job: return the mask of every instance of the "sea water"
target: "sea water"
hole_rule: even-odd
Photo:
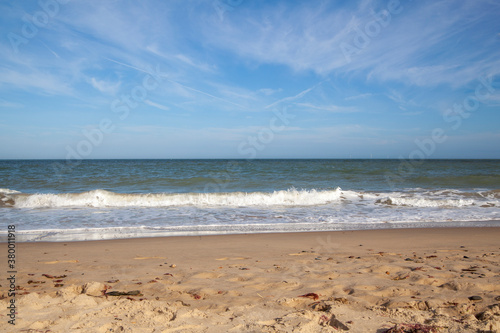
[[[5,241],[7,225],[15,225],[18,241],[65,241],[177,235],[344,230],[405,227],[476,226],[500,226],[500,160],[308,160],[295,160],[86,160],[76,161],[54,160],[0,160],[0,240]]]

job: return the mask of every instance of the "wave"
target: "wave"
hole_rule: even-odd
[[[4,188],[0,188],[0,194],[12,194],[21,193],[21,192],[14,190]]]
[[[429,208],[500,207],[500,190],[464,191],[448,189],[439,190],[410,189],[403,192],[371,192],[345,191],[338,188],[331,190],[298,190],[294,188],[271,192],[182,193],[118,193],[102,189],[76,193],[61,193],[31,194],[23,193],[13,190],[0,188],[0,207],[27,208],[92,208],[161,207],[264,207],[283,206],[290,207],[326,205],[333,202],[338,203],[347,203],[374,207],[378,206],[399,207]]]
[[[472,206],[487,208],[488,207],[500,207],[500,190],[473,191],[469,192],[449,189],[428,191],[421,189],[419,191],[399,192],[394,192],[387,196],[376,200],[376,203],[392,206],[401,206],[421,208],[434,208],[438,207],[447,208],[473,207]]]
[[[227,206],[231,207],[248,206],[302,206],[321,205],[340,200],[341,188],[333,190],[318,191],[314,190],[299,190],[293,189],[277,191],[270,193],[261,192],[205,193],[163,193],[131,194],[117,193],[101,189],[80,193],[40,194],[26,194],[15,191],[0,191],[0,201],[3,206],[19,208],[53,208],[76,207],[92,207],[96,208],[107,207],[170,207],[181,206],[214,207]]]
[[[377,204],[378,203],[395,206],[399,206],[420,207],[424,208],[427,207],[458,207],[475,206],[477,202],[471,199],[467,200],[461,199],[436,199],[414,198],[401,198],[387,197],[389,198],[381,199],[377,200]]]

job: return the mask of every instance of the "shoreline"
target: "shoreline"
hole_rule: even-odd
[[[238,230],[239,225],[231,226],[221,226],[226,229],[212,230],[215,226],[204,226],[190,227],[186,226],[184,231],[179,231],[180,228],[174,227],[170,230],[159,230],[154,227],[149,227],[140,228],[140,234],[137,227],[114,227],[98,229],[86,229],[82,228],[70,229],[65,229],[66,234],[58,233],[60,229],[20,230],[16,230],[16,241],[20,243],[43,242],[80,242],[104,240],[134,239],[151,238],[178,237],[221,236],[255,234],[283,234],[294,233],[329,232],[382,230],[419,229],[462,228],[490,228],[500,227],[500,220],[488,220],[486,221],[465,221],[443,222],[411,222],[389,223],[329,223],[327,229],[319,229],[326,226],[319,224],[307,224],[311,228],[293,229],[291,230],[273,229],[266,225],[267,228],[261,226],[261,229],[256,228],[250,232],[243,230]],[[0,243],[7,242],[7,231],[0,231]],[[109,236],[113,230],[115,237]],[[46,235],[38,235],[42,232],[46,232]],[[121,237],[116,237],[117,233]]]
[[[17,242],[19,244],[47,244],[70,243],[91,243],[114,242],[139,241],[158,240],[183,239],[217,238],[221,237],[225,238],[238,237],[254,237],[267,236],[286,237],[289,235],[295,235],[300,237],[342,234],[347,234],[351,235],[357,233],[361,234],[366,233],[385,233],[389,231],[409,231],[407,232],[415,231],[419,236],[423,234],[428,234],[432,231],[441,230],[446,230],[454,232],[475,229],[491,228],[500,230],[500,225],[482,226],[477,226],[473,225],[469,226],[459,226],[441,225],[437,227],[433,225],[432,227],[416,227],[412,226],[404,227],[399,226],[387,228],[359,229],[332,230],[316,231],[290,231],[276,232],[238,233],[216,234],[175,235],[167,236],[136,237],[132,238],[101,239],[77,241],[39,241]],[[500,221],[476,221],[479,223],[486,223],[491,222],[500,224]],[[397,225],[409,225],[411,224],[401,223]],[[444,222],[435,222],[439,224]]]
[[[259,331],[268,332],[332,332],[347,326],[351,332],[375,332],[405,323],[444,327],[451,331],[474,332],[480,330],[500,330],[500,227],[483,228],[429,228],[290,233],[162,237],[72,242],[31,242],[17,243],[17,328],[62,332],[77,329],[96,332],[113,331],[170,332]],[[7,306],[8,297],[0,300],[0,306]],[[114,291],[123,296],[112,296]],[[132,295],[137,289],[140,295]]]

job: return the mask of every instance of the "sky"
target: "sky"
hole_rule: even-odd
[[[0,159],[189,158],[387,158],[411,159],[432,158],[500,158],[500,2],[493,0],[461,1],[412,0],[358,1],[171,0],[167,1],[78,1],[64,0],[0,1]]]

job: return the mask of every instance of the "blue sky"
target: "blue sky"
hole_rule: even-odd
[[[494,0],[462,1],[262,1],[258,0],[160,1],[94,1],[43,0],[39,1],[0,1],[0,158],[345,158],[500,158],[500,3]]]

